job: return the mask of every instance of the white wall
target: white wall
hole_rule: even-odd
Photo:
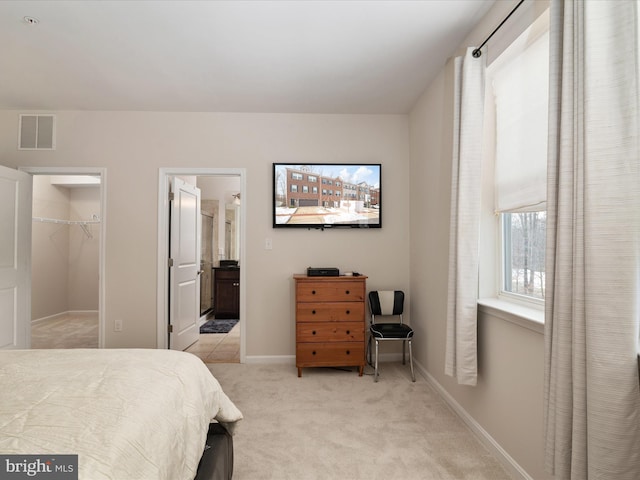
[[[101,223],[86,225],[91,237],[87,236],[80,226],[74,225],[69,227],[69,264],[68,285],[69,291],[68,295],[69,311],[97,311],[99,307],[99,243]],[[100,216],[100,187],[75,187],[69,189],[70,199],[70,213],[69,220],[91,220],[93,215]]]
[[[446,329],[450,192],[453,122],[452,70],[450,61],[425,91],[410,115],[411,164],[410,168],[411,214],[410,228],[411,248],[411,318],[415,330],[414,351],[418,362],[443,393],[466,412],[467,420],[479,431],[484,430],[515,462],[514,470],[536,479],[549,478],[543,467],[542,431],[543,369],[543,335],[490,314],[481,312],[478,321],[479,378],[477,387],[460,386],[451,378],[444,375]],[[490,44],[493,51],[484,54],[490,58],[501,49],[506,38],[536,17],[537,13],[526,9],[532,7],[538,13],[549,2],[526,2],[514,16],[509,25]],[[512,9],[516,2],[497,2],[460,48],[479,44]]]
[[[354,270],[369,275],[369,288],[396,287],[409,291],[409,192],[409,148],[408,117],[401,115],[334,115],[88,112],[71,111],[57,112],[57,151],[18,151],[16,146],[19,111],[0,111],[0,164],[8,166],[94,166],[107,168],[105,306],[107,347],[156,347],[157,192],[159,167],[247,168],[246,206],[247,210],[246,255],[242,265],[247,281],[247,356],[295,355],[295,337],[292,274],[304,272],[307,266],[335,266],[343,270]],[[383,164],[383,229],[361,230],[273,230],[271,214],[272,162],[381,162]],[[123,319],[123,332],[113,332],[114,319]],[[273,250],[264,250],[265,237],[272,238]]]
[[[51,223],[33,222],[32,227],[32,320],[43,318],[68,311],[69,243],[69,226]],[[69,190],[51,185],[49,176],[35,176],[33,180],[33,208],[32,213],[34,217],[64,219],[69,220],[70,201]]]

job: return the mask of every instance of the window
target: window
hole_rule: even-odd
[[[304,193],[308,193],[309,189],[307,185],[303,185],[302,188],[302,192]]]
[[[303,175],[299,173],[292,172],[292,179],[295,180],[303,180]]]
[[[311,182],[315,183],[317,182],[317,178],[318,177],[314,176],[309,175],[308,177],[308,181]]]
[[[496,218],[499,223],[499,266],[496,270],[499,297],[514,300],[519,299],[541,303],[545,297],[546,189],[546,178],[548,123],[549,45],[548,12],[537,20],[487,68],[487,84],[489,99],[494,99],[491,107],[493,127],[488,129],[495,132],[494,179],[493,188]]]
[[[291,187],[291,192],[298,192],[298,186],[294,184],[292,184]]]
[[[539,212],[505,213],[501,215],[502,229],[502,290],[509,293],[531,297],[538,299],[545,299],[545,275],[546,211]]]

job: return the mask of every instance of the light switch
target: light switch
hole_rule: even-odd
[[[270,238],[265,238],[265,250],[272,250],[272,239]]]

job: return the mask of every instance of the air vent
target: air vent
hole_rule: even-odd
[[[55,115],[47,114],[20,114],[19,125],[19,139],[18,150],[55,150]]]

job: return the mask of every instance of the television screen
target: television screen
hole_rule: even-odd
[[[321,229],[338,227],[357,228],[381,228],[381,164],[347,164],[317,163],[309,164],[273,163],[273,228],[317,228]]]

